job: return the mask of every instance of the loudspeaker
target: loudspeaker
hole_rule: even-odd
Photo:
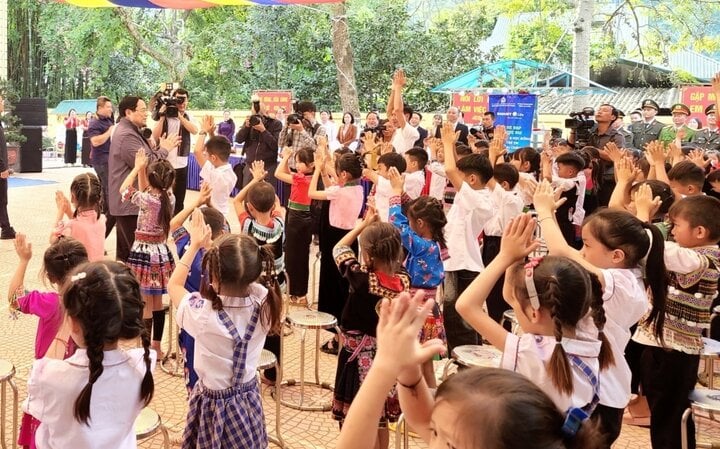
[[[45,98],[21,98],[14,106],[14,114],[20,118],[23,126],[48,126],[47,102]]]
[[[26,126],[24,125],[21,132],[27,139],[27,141],[21,144],[19,156],[20,173],[37,172],[42,172],[42,128],[39,126]]]

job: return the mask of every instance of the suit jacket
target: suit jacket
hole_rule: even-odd
[[[468,138],[467,140],[469,130],[467,126],[463,124],[457,123],[456,122],[455,131],[461,131],[458,138],[458,142],[462,142],[463,144],[468,145]],[[441,129],[442,128],[438,127],[435,134],[436,139],[441,137]]]
[[[424,148],[424,141],[428,136],[428,131],[420,126],[419,125],[416,129],[418,130],[419,134],[419,139],[414,143],[414,147],[419,147]]]

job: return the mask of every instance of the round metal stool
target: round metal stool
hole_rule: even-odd
[[[12,428],[12,445],[13,449],[17,448],[18,414],[18,390],[13,378],[16,372],[13,364],[9,361],[0,359],[0,383],[2,387],[0,391],[0,421],[0,440],[3,449],[6,447],[6,432],[5,434],[7,401],[6,394],[6,385],[10,384],[13,394],[13,405]]]
[[[500,324],[501,326],[505,327],[506,324],[508,324],[510,329],[509,329],[512,333],[517,335],[520,328],[519,323],[517,319],[515,311],[512,309],[507,309],[503,314]]]
[[[282,379],[282,373],[281,368],[277,363],[276,357],[270,350],[262,349],[257,368],[258,372],[258,382],[260,382],[259,375],[260,375],[260,371],[274,367],[276,370],[276,386]],[[273,394],[275,402],[275,438],[268,433],[268,440],[273,443],[283,448],[287,447],[281,434],[280,407],[280,396],[277,394]]]
[[[162,432],[163,438],[163,448],[169,449],[170,445],[170,440],[168,432],[166,428],[162,423],[160,416],[153,410],[146,407],[140,413],[136,419],[134,426],[135,428],[136,440],[139,441],[149,438],[156,434],[158,431]]]
[[[701,411],[706,414],[709,419],[717,422],[720,414],[720,391],[707,389],[697,389],[689,393],[690,408],[686,409],[682,416],[681,423],[681,445],[682,449],[688,449],[687,421],[689,417],[697,411]],[[709,449],[718,447],[718,442],[710,442],[708,443],[696,442],[696,447]]]
[[[442,379],[444,382],[448,377],[448,372],[450,367],[453,363],[460,366],[467,367],[499,367],[501,362],[502,352],[492,346],[488,345],[479,346],[477,345],[464,345],[455,347],[452,351],[451,356],[446,363],[443,370]]]
[[[341,332],[337,325],[337,321],[335,317],[327,313],[303,309],[289,311],[286,317],[287,322],[293,327],[301,330],[300,353],[300,396],[298,402],[293,402],[280,398],[281,404],[295,409],[307,411],[329,411],[332,406],[331,402],[312,405],[305,405],[305,384],[315,386],[325,390],[333,391],[333,387],[327,382],[319,382],[320,330],[334,328],[339,336]],[[307,330],[315,330],[316,335],[315,342],[315,382],[305,381],[305,339]],[[279,384],[280,388],[276,390],[276,394],[281,395],[282,388],[296,386],[298,382],[294,379],[289,379]],[[284,335],[280,343],[281,353],[280,360],[284,360]]]
[[[179,349],[174,351],[173,343],[176,342],[179,332],[174,324],[174,309],[171,302],[163,305],[163,310],[168,316],[168,342],[167,349],[164,354],[163,358],[160,362],[161,369],[166,373],[176,377],[183,377],[184,375],[182,357],[179,353]]]

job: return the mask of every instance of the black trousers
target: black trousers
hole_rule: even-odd
[[[116,219],[117,238],[116,243],[116,261],[126,262],[129,256],[129,253],[135,239],[135,232],[137,225],[137,215],[133,215],[129,216],[117,216]]]
[[[11,227],[10,223],[7,209],[8,201],[8,178],[0,178],[0,227],[3,230],[9,230]]]
[[[696,354],[688,354],[673,350],[669,351],[658,347],[646,347],[641,356],[642,372],[642,388],[647,397],[651,413],[650,437],[653,449],[676,449],[681,447],[681,419],[684,412],[690,405],[688,395],[693,390],[696,383],[700,357]],[[688,439],[688,448],[695,448],[695,426],[691,417],[687,423]]]
[[[478,345],[482,344],[481,336],[459,315],[455,308],[455,304],[458,298],[479,273],[467,270],[460,270],[456,271],[450,271],[445,273],[444,287],[443,308],[444,322],[448,344],[448,350],[451,352],[456,346],[467,345]]]
[[[310,211],[300,211],[288,208],[287,213],[285,232],[285,258],[286,272],[288,276],[289,286],[288,291],[291,296],[306,296],[308,291],[309,273],[309,265],[310,245],[312,238],[312,220]]]
[[[609,449],[619,436],[621,431],[624,409],[615,408],[598,404],[591,416],[591,420],[597,422],[599,421],[599,428],[605,439],[601,447]]]
[[[494,285],[487,298],[486,302],[488,313],[492,319],[499,323],[502,319],[503,313],[512,307],[504,300],[502,292],[505,278],[503,274]],[[486,236],[483,237],[482,258],[485,266],[488,266],[493,259],[499,254],[501,237],[497,236]]]
[[[175,169],[175,182],[173,188],[173,193],[175,197],[175,204],[174,215],[176,215],[184,209],[184,201],[186,194],[187,187],[188,167],[181,168]]]
[[[107,162],[103,164],[97,164],[93,167],[100,181],[103,191],[103,204],[102,211],[106,217],[106,223],[105,238],[109,235],[115,225],[115,218],[110,214],[108,204],[108,181],[109,171],[108,164]]]

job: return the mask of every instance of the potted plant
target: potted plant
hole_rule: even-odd
[[[7,143],[8,155],[8,165],[12,172],[16,168],[18,161],[18,156],[21,144],[27,141],[27,138],[21,133],[22,125],[20,118],[13,114],[14,107],[12,106],[19,98],[10,82],[6,80],[0,80],[0,95],[5,103],[5,112],[0,117],[4,129],[5,137]]]

